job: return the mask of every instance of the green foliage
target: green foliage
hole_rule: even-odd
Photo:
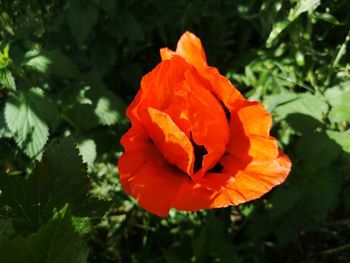
[[[0,1],[0,261],[9,262],[296,262],[350,262],[347,229],[350,212],[350,110],[350,17],[347,0],[292,0],[184,1],[84,0],[55,1]],[[119,183],[116,162],[122,150],[119,140],[129,124],[125,117],[125,110],[137,91],[141,78],[159,62],[159,48],[166,46],[174,48],[179,37],[186,29],[201,37],[210,64],[218,67],[247,98],[261,101],[275,118],[272,133],[293,162],[293,170],[287,181],[259,200],[231,208],[190,213],[172,211],[166,219],[157,218],[140,209],[135,202],[124,194]]]
[[[70,139],[65,139],[58,143],[52,143],[48,148],[41,162],[37,164],[29,178],[25,179],[15,175],[2,174],[0,178],[0,190],[1,188],[0,203],[1,207],[0,216],[13,220],[13,225],[18,232],[35,232],[41,225],[49,220],[52,216],[53,211],[63,208],[67,203],[74,215],[87,217],[93,217],[102,215],[107,203],[89,195],[89,180],[86,174],[86,168],[78,154],[78,150]]]
[[[0,236],[0,251],[3,261],[11,263],[28,262],[51,262],[58,263],[69,262],[73,263],[80,262],[87,262],[87,254],[88,252],[86,246],[74,228],[71,221],[70,212],[65,210],[56,213],[51,221],[41,227],[39,231],[34,235],[24,237],[22,236],[17,236],[10,239],[4,236]]]

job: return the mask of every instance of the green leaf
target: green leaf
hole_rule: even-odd
[[[329,13],[325,13],[313,12],[312,14],[312,18],[325,21],[331,24],[339,26],[340,25],[342,25],[342,23],[335,17]]]
[[[27,67],[32,70],[36,71],[43,74],[47,73],[49,70],[49,68],[52,63],[50,59],[51,58],[48,58],[46,54],[42,53],[39,49],[34,49],[29,51],[25,54],[25,59],[23,63],[23,66]]]
[[[345,152],[350,153],[350,130],[348,130],[344,132],[331,131],[327,131],[328,136],[340,146]]]
[[[324,220],[326,217],[328,212],[331,210],[339,195],[341,185],[342,177],[339,167],[334,167],[328,167],[324,169],[319,170],[312,178],[309,184],[308,191],[305,191],[306,195],[303,200],[307,200],[307,204],[306,209],[308,214],[309,214],[317,221]]]
[[[97,155],[96,146],[94,140],[90,139],[86,139],[84,140],[83,140],[78,143],[78,147],[83,160],[83,162],[87,164],[90,169],[93,165]]]
[[[71,217],[68,211],[64,211],[55,216],[55,218],[42,227],[36,234],[25,237],[20,236],[10,239],[4,236],[0,236],[0,252],[2,261],[12,263],[18,262],[19,263],[23,262],[34,263],[40,262],[61,263],[66,263],[87,262],[88,251],[86,246],[80,237],[78,233],[76,233],[71,221]]]
[[[6,45],[3,50],[4,51],[0,51],[0,69],[6,68],[10,63],[11,59],[10,61],[9,52],[9,45]]]
[[[6,124],[4,113],[4,108],[1,108],[0,111],[0,138],[11,138],[12,135],[9,129]]]
[[[12,94],[5,103],[5,119],[8,127],[18,145],[29,157],[39,159],[41,158],[41,152],[48,139],[49,133],[49,123],[53,126],[56,121],[57,117],[56,109],[49,100],[45,98],[42,91],[38,88],[32,88],[19,94]]]
[[[306,115],[314,118],[322,122],[323,119],[328,110],[328,105],[323,97],[311,94],[312,93],[305,93],[301,94],[298,94],[295,98],[285,102],[285,103],[281,104],[275,108],[274,113],[276,113],[280,119],[285,119],[288,115],[297,113]],[[286,95],[280,95],[284,97]],[[275,99],[279,97],[276,96]]]
[[[320,0],[298,0],[296,6],[290,10],[288,16],[285,20],[278,22],[274,24],[272,29],[267,40],[266,41],[266,47],[271,47],[275,41],[282,31],[283,31],[304,12],[310,12],[316,8],[320,3]]]
[[[126,108],[125,104],[121,99],[117,97],[110,91],[104,88],[100,87],[95,87],[97,88],[93,88],[87,92],[87,96],[91,99],[95,106],[95,110],[94,111],[99,120],[99,123],[103,125],[111,125],[115,124],[123,118],[123,114]]]
[[[84,130],[88,130],[98,126],[99,122],[98,118],[94,112],[94,106],[90,104],[85,103],[83,104],[76,104],[73,106],[69,108],[67,108],[64,114],[66,115],[74,127]],[[84,116],[84,118],[81,117]]]
[[[329,118],[332,122],[336,123],[345,122],[350,122],[350,87],[349,82],[344,82],[332,88],[326,90],[325,95],[325,97],[329,103],[333,106],[329,113]]]
[[[0,69],[0,84],[4,87],[10,90],[14,91],[16,90],[16,86],[15,81],[13,77],[11,72],[9,70],[5,69]]]
[[[76,64],[73,63],[71,59],[67,57],[64,53],[58,50],[54,50],[52,51],[48,51],[43,53],[50,59],[51,63],[49,68],[52,73],[58,76],[74,78],[78,78],[80,75],[80,71]]]
[[[23,63],[24,66],[43,74],[52,73],[58,76],[74,78],[79,78],[80,74],[79,68],[62,52],[58,50],[47,51],[35,49],[26,53],[25,57],[25,61]]]
[[[332,122],[338,123],[342,122],[346,122],[350,123],[350,106],[348,105],[338,105],[334,107],[333,107],[329,113],[329,117]]]
[[[93,197],[89,194],[90,184],[89,180],[86,174],[86,166],[82,164],[82,161],[78,151],[72,140],[68,138],[58,143],[51,143],[41,162],[37,164],[32,174],[27,180],[17,176],[3,174],[0,177],[0,216],[13,219],[14,225],[17,231],[26,232],[35,232],[41,225],[52,217],[53,211],[61,208],[68,204],[73,214],[81,217],[102,215],[107,207],[108,203]]]
[[[105,11],[112,19],[115,18],[116,10],[116,1],[114,0],[100,0],[99,3],[99,7],[100,5],[101,9]]]
[[[68,17],[67,17],[71,32],[79,45],[83,44],[88,37],[93,27],[98,21],[98,8],[94,5],[88,1],[82,0],[72,0],[68,10]]]
[[[334,107],[340,105],[346,105],[350,106],[350,81],[345,81],[347,82],[343,82],[338,85],[333,87],[326,90],[324,95],[329,104]]]
[[[298,157],[303,160],[307,164],[305,164],[310,170],[314,171],[322,167],[326,167],[330,164],[337,159],[341,152],[341,148],[332,140],[328,136],[325,132],[320,133],[311,133],[305,134],[297,141],[296,146],[296,153]]]
[[[316,8],[320,3],[320,0],[299,0],[298,3],[294,9],[293,8],[289,15],[289,19],[292,20],[296,19],[299,15],[305,12],[310,12]]]

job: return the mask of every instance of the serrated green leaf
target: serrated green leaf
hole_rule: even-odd
[[[111,99],[104,97],[98,99],[97,104],[95,109],[95,113],[99,118],[99,122],[103,125],[112,125],[116,123],[119,119],[119,112],[115,110],[115,106],[113,110],[113,108],[112,104],[116,104],[115,103],[111,103]]]
[[[0,69],[6,68],[10,63],[9,52],[9,45],[7,44],[1,52],[0,50]]]
[[[39,232],[31,239],[38,255],[38,262],[66,263],[87,262],[88,251],[86,246],[80,237],[78,233],[76,233],[72,223],[70,213],[66,211],[53,218],[55,219],[49,222],[39,230]]]
[[[96,146],[94,140],[90,139],[86,139],[84,140],[83,140],[78,143],[78,147],[83,160],[83,162],[87,164],[89,168],[92,167],[97,155]]]
[[[16,90],[16,86],[15,81],[13,77],[11,72],[9,70],[5,69],[0,69],[0,85],[1,85],[6,88],[10,90],[15,91]]]
[[[1,259],[3,262],[20,263],[24,262],[33,263],[41,262],[60,263],[69,263],[86,262],[88,253],[87,247],[80,237],[78,233],[76,233],[71,221],[71,217],[68,212],[61,213],[41,228],[36,234],[25,237],[20,236],[10,239],[0,235],[0,249]]]
[[[56,121],[57,115],[55,107],[43,96],[43,92],[38,88],[31,88],[30,90],[17,94],[11,95],[6,102],[5,107],[5,117],[6,123],[18,145],[29,157],[39,159],[41,158],[41,152],[48,139],[49,133],[49,124],[53,125]]]
[[[64,139],[58,143],[52,143],[43,157],[42,161],[36,165],[32,175],[28,179],[4,174],[0,176],[0,215],[6,218],[12,218],[17,231],[26,232],[35,232],[42,224],[50,219],[55,209],[60,209],[68,203],[73,214],[79,216],[97,216],[103,214],[107,207],[108,203],[93,197],[89,194],[90,185],[89,180],[86,174],[86,166],[82,164],[82,161],[78,151],[71,139]]]
[[[6,124],[4,113],[4,108],[1,108],[0,111],[0,138],[11,138],[11,136],[12,136],[10,131]]]
[[[94,5],[88,1],[80,0],[72,0],[70,5],[68,11],[67,17],[71,32],[79,45],[83,44],[88,37],[93,27],[97,23],[98,17],[98,8]]]
[[[52,63],[50,59],[38,49],[34,49],[29,51],[25,54],[25,59],[23,63],[23,66],[27,67],[35,71],[39,72],[43,74],[47,73],[49,70],[49,68]]]

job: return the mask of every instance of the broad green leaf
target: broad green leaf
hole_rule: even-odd
[[[287,103],[292,102],[298,98],[298,95],[293,93],[289,93],[289,92],[287,93],[277,94],[266,96],[264,97],[264,101],[263,103],[268,111],[270,112],[274,111],[275,108],[279,106]]]
[[[32,263],[42,262],[59,263],[68,263],[87,262],[88,249],[77,232],[76,233],[71,221],[71,217],[69,212],[61,212],[45,225],[35,234],[25,237],[17,236],[12,239],[10,239],[4,236],[0,236],[0,249],[1,259],[3,262],[14,263],[19,263],[23,262]]]
[[[297,141],[296,146],[296,153],[298,158],[301,159],[310,170],[315,171],[321,167],[326,167],[338,158],[341,152],[341,148],[332,140],[331,140],[326,133],[322,132],[323,133],[311,133],[305,134]]]
[[[326,99],[332,107],[333,106],[346,105],[350,106],[350,81],[346,81],[348,82],[343,82],[336,86],[331,88],[327,89],[324,94]]]
[[[79,45],[83,44],[88,37],[93,27],[97,23],[98,17],[98,10],[97,6],[88,1],[82,0],[72,0],[70,5],[68,11],[67,17],[71,32]]]
[[[328,136],[338,144],[345,152],[350,153],[350,130],[348,130],[343,132],[331,131],[327,131]]]
[[[341,122],[346,122],[350,123],[350,105],[345,105],[345,104],[343,105],[338,105],[332,108],[330,112],[329,113],[329,117],[332,122],[340,123]]]
[[[314,95],[310,93],[305,93],[299,94],[296,98],[286,102],[276,107],[274,111],[280,119],[285,119],[287,115],[294,114],[298,114],[296,113],[307,115],[312,117],[322,122],[323,119],[328,110],[328,105],[324,99],[320,96]]]
[[[11,72],[9,70],[5,69],[0,69],[0,85],[10,90],[14,91],[16,90],[16,86],[15,81],[13,77]]]
[[[42,150],[48,139],[49,133],[49,124],[53,126],[56,120],[57,116],[56,110],[50,101],[45,98],[42,91],[38,88],[32,88],[21,93],[11,95],[6,102],[5,107],[5,117],[6,123],[19,147],[30,157],[33,158],[40,159]]]
[[[350,122],[350,83],[348,82],[344,82],[332,88],[326,90],[325,95],[326,100],[332,105],[332,108],[329,113],[329,119],[333,122],[337,123],[344,122]]]
[[[299,174],[292,174],[290,179],[288,179],[288,182],[284,184],[280,187],[275,190],[277,191],[272,192],[270,200],[270,207],[268,211],[270,217],[273,218],[281,217],[282,216],[293,208],[301,198],[303,193],[307,187],[306,182],[306,178],[298,175]]]
[[[0,176],[0,215],[9,218],[13,219],[14,225],[17,231],[26,232],[35,232],[41,225],[52,217],[53,211],[61,208],[68,204],[73,214],[80,217],[89,216],[95,216],[103,214],[106,208],[107,203],[91,196],[89,193],[90,185],[89,179],[86,174],[86,166],[82,164],[82,161],[78,151],[71,139],[63,139],[61,142],[50,145],[41,162],[37,164],[33,172],[28,179],[24,179],[18,176],[4,174]]]
[[[305,214],[307,214],[311,217],[316,221],[324,220],[328,212],[333,209],[334,204],[339,196],[339,193],[341,185],[342,177],[340,169],[335,166],[333,167],[326,167],[318,171],[311,179],[308,187],[308,191],[305,191],[305,195],[303,200],[305,200]]]

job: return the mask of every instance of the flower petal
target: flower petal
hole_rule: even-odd
[[[142,207],[150,212],[160,216],[166,216],[170,208],[173,207],[173,201],[179,189],[184,182],[191,181],[188,176],[184,174],[178,169],[168,164],[165,160],[160,158],[161,159],[151,159],[140,168],[135,176],[129,179],[130,193],[139,203]]]
[[[234,180],[227,180],[223,190],[220,193],[214,202],[216,206],[220,204],[223,206],[228,205],[237,205],[260,197],[270,191],[274,187],[280,184],[285,180],[289,173],[291,168],[291,163],[288,157],[284,154],[281,151],[278,157],[268,163],[261,163],[257,161],[254,161],[246,166],[245,168],[238,170],[239,165],[236,158],[227,156],[225,162],[223,162],[224,167],[224,172],[228,174],[231,173]]]
[[[200,146],[204,146],[207,152],[203,157],[202,168],[203,166],[203,173],[213,167],[224,153],[229,140],[229,128],[224,109],[214,95],[202,85],[198,75],[195,71],[190,71],[186,72],[186,82],[183,84],[188,86],[189,93],[188,91],[189,110],[191,125],[192,136],[195,143]]]
[[[234,156],[242,161],[249,162],[253,159],[264,161],[269,161],[275,159],[278,155],[278,146],[276,140],[268,135],[269,132],[265,129],[270,125],[270,118],[265,117],[265,120],[269,122],[264,124],[263,120],[258,120],[258,121],[254,118],[247,118],[248,112],[240,109],[236,112],[231,112],[230,129],[230,141],[227,147],[227,151]],[[262,136],[253,134],[257,132],[264,136]],[[255,126],[260,123],[260,127]],[[259,111],[256,113],[260,113],[263,111]],[[256,115],[259,117],[259,114]]]
[[[207,66],[206,57],[204,50],[201,43],[200,39],[193,34],[189,32],[185,32],[181,37],[177,44],[176,53],[183,57],[184,58],[191,64],[197,68],[203,68]]]
[[[270,130],[272,125],[272,118],[270,114],[266,111],[263,105],[257,102],[246,102],[246,106],[239,108],[237,112],[238,117],[241,122],[245,124],[242,127],[245,134],[252,134],[256,135],[269,137]]]
[[[155,145],[149,144],[149,145],[132,150],[129,150],[123,153],[118,162],[118,168],[120,176],[120,180],[123,187],[126,192],[130,193],[129,179],[136,175],[140,168],[150,160],[153,159],[158,159],[162,158],[158,150]]]
[[[194,150],[192,144],[184,132],[182,132],[179,128],[173,121],[168,114],[153,108],[150,107],[149,106],[145,112],[143,122],[150,138],[151,138],[166,160],[175,165],[184,172],[188,174],[188,175],[192,175],[193,171],[194,159]]]
[[[168,48],[161,48],[160,51],[161,59],[164,60],[169,60],[175,55],[177,55],[175,54],[177,53],[172,50]]]

